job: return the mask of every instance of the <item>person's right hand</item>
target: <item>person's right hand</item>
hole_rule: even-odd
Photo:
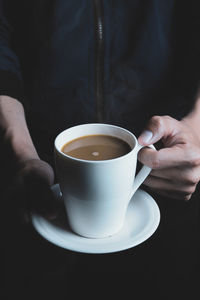
[[[21,161],[18,165],[13,184],[10,190],[12,201],[17,201],[17,205],[22,211],[29,212],[36,212],[42,214],[51,219],[56,217],[57,213],[56,209],[55,200],[51,187],[54,182],[54,172],[52,167],[47,163],[39,159],[28,159],[30,160]]]

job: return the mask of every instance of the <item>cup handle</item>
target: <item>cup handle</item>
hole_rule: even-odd
[[[131,198],[133,196],[136,191],[144,181],[150,173],[152,169],[149,167],[145,165],[144,165],[139,172],[135,178],[131,194]],[[138,143],[137,150],[137,155],[139,151],[144,147],[149,147],[155,150],[157,149],[152,145],[147,146],[143,146],[139,144]]]

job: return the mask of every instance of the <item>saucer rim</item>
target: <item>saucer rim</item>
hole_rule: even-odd
[[[49,242],[66,250],[82,253],[93,254],[102,254],[118,252],[127,250],[131,248],[135,247],[144,242],[148,239],[154,234],[158,227],[160,223],[160,211],[158,205],[151,195],[142,189],[138,189],[133,197],[135,197],[138,193],[142,193],[148,197],[148,203],[150,207],[151,211],[153,211],[152,215],[153,217],[148,221],[144,229],[136,235],[139,235],[136,240],[130,238],[125,240],[125,242],[120,243],[121,240],[117,241],[118,245],[112,245],[112,240],[117,237],[118,233],[110,237],[100,238],[87,238],[79,235],[75,233],[69,228],[66,230],[59,228],[60,231],[63,231],[76,239],[75,243],[71,242],[71,241],[66,244],[59,236],[55,236],[56,234],[55,232],[51,232],[49,235],[44,228],[48,226],[50,232],[52,227],[54,231],[55,225],[42,216],[34,213],[33,212],[31,216],[32,224],[37,233]],[[111,241],[111,244],[108,243],[109,247],[107,248],[109,249],[98,247],[102,242]],[[78,239],[84,241],[88,241],[92,245],[86,244],[82,244],[82,248],[78,242]],[[58,183],[52,186],[52,190],[60,189]],[[98,248],[95,249],[95,244]],[[77,247],[77,243],[79,244]]]

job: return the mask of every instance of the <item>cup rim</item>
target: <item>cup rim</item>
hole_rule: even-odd
[[[136,137],[133,133],[126,129],[122,127],[115,125],[104,123],[83,123],[85,124],[81,124],[70,127],[60,132],[56,137],[54,141],[54,148],[61,156],[65,158],[66,157],[72,160],[79,162],[96,164],[96,163],[100,164],[104,163],[108,163],[119,160],[124,159],[124,158],[129,156],[132,155],[132,154],[138,146],[138,142]],[[73,157],[62,152],[57,145],[57,141],[61,135],[62,134],[66,131],[70,130],[77,127],[81,127],[83,126],[106,126],[116,128],[129,134],[134,140],[134,144],[135,144],[131,151],[124,155],[120,156],[119,157],[105,160],[89,160],[77,158]]]

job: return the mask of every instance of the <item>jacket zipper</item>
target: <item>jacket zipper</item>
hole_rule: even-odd
[[[95,87],[96,109],[96,121],[99,122],[104,122],[104,82],[103,84],[104,78],[104,22],[103,5],[102,0],[93,0],[94,1],[94,5],[95,27],[95,62],[96,60],[95,67]]]

